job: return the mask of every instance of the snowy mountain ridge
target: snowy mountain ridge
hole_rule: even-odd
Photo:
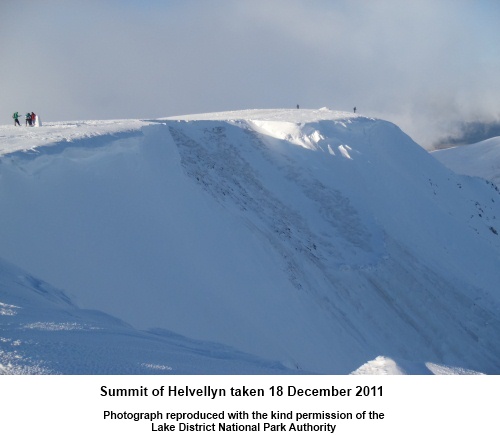
[[[166,119],[45,124],[40,130],[0,127],[0,201],[5,211],[0,218],[0,256],[63,290],[82,308],[98,310],[131,323],[130,331],[147,341],[151,330],[170,330],[191,338],[207,350],[214,341],[237,351],[225,360],[198,363],[187,356],[177,365],[168,362],[168,342],[163,355],[155,355],[155,366],[173,367],[183,373],[300,371],[319,373],[499,373],[499,236],[500,196],[490,183],[453,174],[390,122],[324,109],[314,110],[257,110],[185,116]],[[131,371],[112,361],[105,372]],[[21,304],[5,296],[6,310]],[[54,362],[69,357],[53,352]],[[16,341],[14,332],[6,339]]]

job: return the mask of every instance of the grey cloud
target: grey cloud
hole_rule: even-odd
[[[491,121],[498,118],[498,49],[500,38],[497,26],[490,25],[498,18],[499,8],[487,0],[472,2],[456,0],[405,2],[393,0],[366,1],[286,0],[259,0],[239,1],[225,0],[145,1],[141,2],[59,1],[53,0],[37,6],[36,13],[22,14],[23,9],[36,7],[30,1],[2,2],[0,13],[2,72],[0,78],[3,91],[0,115],[6,124],[12,111],[34,110],[43,113],[51,120],[106,118],[138,118],[245,108],[294,107],[298,102],[303,107],[328,107],[350,111],[355,104],[361,113],[393,120],[420,143],[428,146],[459,121]]]

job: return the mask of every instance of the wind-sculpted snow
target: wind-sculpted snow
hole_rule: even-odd
[[[244,352],[226,364],[217,359],[208,365],[194,359],[183,368],[184,372],[241,372],[283,370],[277,365],[261,361],[277,361],[292,370],[322,373],[450,373],[500,373],[499,311],[500,195],[489,183],[457,175],[440,164],[394,125],[384,121],[324,110],[246,111],[146,121],[142,125],[99,136],[99,144],[91,136],[55,153],[5,154],[0,165],[0,255],[63,290],[81,307],[100,310],[134,325],[127,329],[145,355],[151,334],[134,330],[169,330],[193,338],[201,347],[214,342]],[[57,318],[44,320],[32,319],[19,329],[24,334],[76,334],[103,338],[92,343],[99,345],[116,336],[114,329],[87,321]],[[182,370],[165,355],[140,362],[138,371],[161,367]],[[0,298],[0,310],[16,313],[22,304]],[[107,373],[132,370],[111,360]],[[69,351],[59,356],[62,361],[72,358]],[[165,340],[164,332],[153,337]],[[31,287],[45,288],[33,281]]]

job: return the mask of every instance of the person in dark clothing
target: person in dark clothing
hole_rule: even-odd
[[[26,113],[25,118],[26,122],[26,126],[31,126],[31,115],[30,113]]]

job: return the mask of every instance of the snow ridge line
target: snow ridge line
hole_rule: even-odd
[[[16,150],[11,152],[6,151],[0,155],[0,162],[5,159],[27,160],[43,156],[51,156],[59,154],[65,151],[66,149],[84,147],[88,149],[96,149],[104,147],[115,141],[125,139],[143,136],[142,129],[138,130],[126,130],[117,132],[100,134],[93,136],[86,136],[70,139],[64,138],[58,141],[36,146],[29,149]]]

